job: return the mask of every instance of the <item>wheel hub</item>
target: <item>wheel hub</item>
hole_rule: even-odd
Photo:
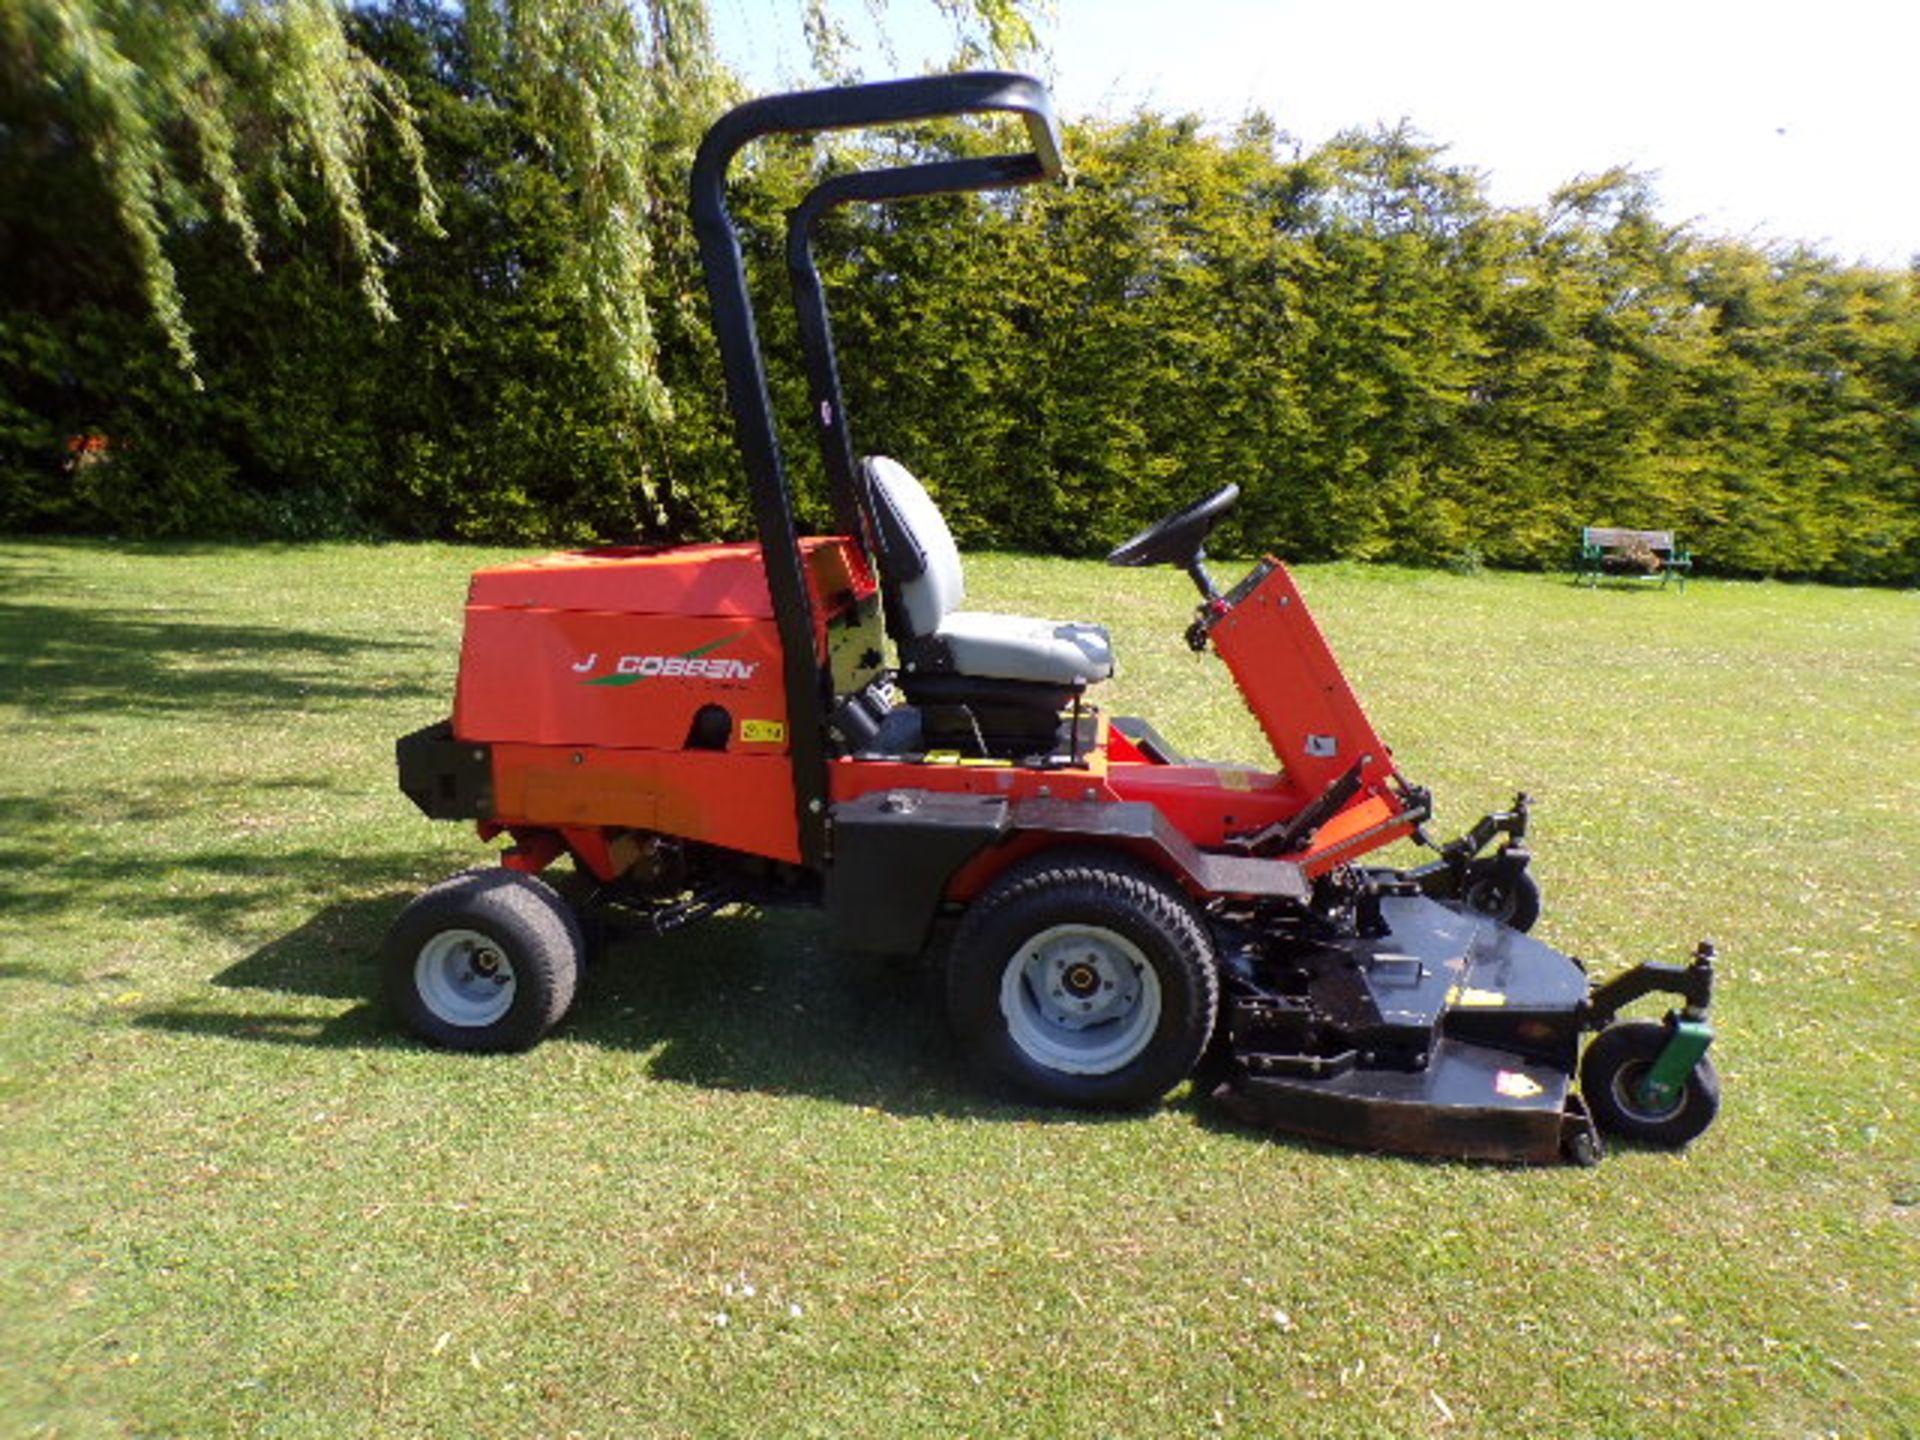
[[[419,997],[437,1018],[449,1024],[466,1027],[481,1027],[498,1021],[512,1006],[516,986],[512,963],[491,937],[470,929],[449,929],[436,933],[421,946],[415,961],[415,980]]]
[[[1615,1102],[1623,1109],[1649,1122],[1657,1122],[1668,1118],[1679,1111],[1684,1101],[1684,1091],[1659,1094],[1650,1084],[1652,1068],[1650,1061],[1633,1061],[1621,1066],[1613,1078],[1612,1089]]]
[[[1011,956],[1003,976],[1001,1004],[1014,1045],[1035,1062],[1068,1074],[1105,1074],[1137,1058],[1152,1039],[1162,1009],[1158,977],[1140,949],[1119,933],[1091,925],[1055,926],[1032,937]]]

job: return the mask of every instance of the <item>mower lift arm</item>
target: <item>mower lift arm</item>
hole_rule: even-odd
[[[1586,1003],[1584,1021],[1588,1028],[1600,1028],[1611,1022],[1622,1008],[1647,994],[1670,993],[1684,1000],[1686,1019],[1702,1018],[1711,1005],[1716,949],[1712,941],[1702,940],[1690,962],[1684,966],[1660,962],[1643,962],[1594,987]]]

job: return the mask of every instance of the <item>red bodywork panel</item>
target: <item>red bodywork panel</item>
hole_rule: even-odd
[[[480,571],[471,580],[453,725],[461,740],[681,751],[698,711],[709,703],[726,707],[733,721],[735,744],[759,735],[758,753],[785,753],[786,706],[779,639],[757,544],[732,544],[566,554]],[[874,585],[851,542],[835,537],[808,539],[802,546],[814,587],[817,641],[824,651],[826,622],[873,593]]]
[[[1358,764],[1362,766],[1360,789],[1338,814],[1319,828],[1310,851],[1300,861],[1310,876],[1412,834],[1416,821],[1403,817],[1405,806],[1393,783],[1397,778],[1390,751],[1377,735],[1287,569],[1270,556],[1236,591],[1230,610],[1212,625],[1212,640],[1282,764],[1285,781],[1299,798],[1293,810],[1304,807]]]
[[[1382,781],[1391,773],[1391,756],[1354,694],[1289,572],[1271,556],[1262,562],[1260,578],[1212,627],[1211,638],[1288,775],[1304,795],[1317,795],[1359,761]]]
[[[564,845],[598,873],[613,863],[595,833],[656,832],[787,862],[800,861],[779,639],[757,544],[727,544],[566,554],[479,571],[471,583],[454,723],[456,738],[491,745],[495,818],[489,831],[512,830],[522,843],[520,863],[536,869]],[[1211,851],[1285,823],[1361,762],[1362,786],[1295,860],[1311,876],[1410,833],[1392,763],[1283,565],[1268,559],[1215,615],[1211,637],[1284,768],[1276,773],[1232,765],[1161,763],[1105,723],[1079,766],[1043,770],[1002,763],[839,759],[830,763],[830,794],[836,804],[887,788],[1153,805],[1198,848]],[[875,582],[852,540],[829,536],[801,541],[812,585],[820,654],[826,653],[827,627],[875,595]],[[697,716],[715,705],[728,712],[724,748],[693,745]],[[956,882],[973,889],[1030,846],[1015,843]]]
[[[799,860],[779,638],[758,545],[728,544],[562,554],[476,572],[471,583],[453,723],[455,737],[493,746],[495,812],[502,827],[613,827],[655,831],[788,861]],[[841,536],[801,541],[813,591],[817,643],[824,654],[827,625],[876,593],[858,548]],[[716,705],[728,713],[725,749],[688,748],[701,710]]]
[[[652,831],[797,864],[800,854],[789,762],[783,753],[757,755],[736,751],[674,751],[509,745],[493,747],[497,813],[506,827],[596,827]]]

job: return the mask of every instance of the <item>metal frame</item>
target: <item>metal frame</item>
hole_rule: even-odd
[[[838,360],[824,289],[813,254],[816,224],[828,210],[852,203],[883,203],[938,194],[1010,188],[1053,178],[1034,153],[950,161],[841,175],[817,185],[788,215],[786,258],[819,440],[838,522],[849,535],[861,536],[864,517],[854,446],[841,387]]]
[[[1711,940],[1700,941],[1690,962],[1684,966],[1658,962],[1642,962],[1594,987],[1584,1008],[1583,1024],[1596,1031],[1611,1023],[1623,1007],[1651,993],[1670,993],[1684,1000],[1687,1019],[1703,1019],[1711,1004],[1717,951]]]
[[[1059,177],[1063,172],[1060,135],[1050,98],[1037,78],[1008,72],[974,72],[767,97],[736,107],[709,129],[691,170],[692,211],[737,438],[746,465],[766,573],[781,638],[796,810],[802,857],[811,868],[824,868],[828,858],[825,720],[831,701],[828,658],[819,651],[789,483],[783,459],[737,230],[726,202],[726,174],[735,156],[752,141],[768,135],[867,128],[972,114],[1010,113],[1024,119],[1032,151],[1022,156],[858,173],[822,183],[802,203],[801,231],[825,207],[853,199],[888,199]],[[805,269],[812,272],[810,293],[796,292],[813,385],[830,408],[823,438],[838,520],[863,540],[824,297],[803,236],[800,242]],[[988,181],[986,167],[997,167],[997,178]]]

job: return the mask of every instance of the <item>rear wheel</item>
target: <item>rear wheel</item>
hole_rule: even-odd
[[[1078,1106],[1134,1106],[1154,1103],[1192,1071],[1213,1032],[1218,1004],[1217,966],[1211,937],[1186,898],[1154,873],[1120,856],[1081,856],[1032,860],[1003,876],[970,909],[954,939],[947,970],[948,1011],[959,1043],[975,1067],[1038,1100]]]
[[[420,894],[397,918],[384,941],[382,961],[389,1004],[409,1030],[434,1044],[472,1051],[522,1051],[537,1043],[567,1011],[576,990],[584,947],[578,925],[565,903],[543,881],[502,867],[464,872]]]
[[[1667,1027],[1650,1021],[1616,1023],[1601,1031],[1589,1044],[1580,1065],[1581,1092],[1597,1127],[1625,1139],[1672,1148],[1684,1147],[1710,1127],[1720,1106],[1720,1082],[1710,1057],[1701,1057],[1673,1098],[1662,1104],[1651,1103],[1643,1093],[1645,1079],[1669,1040]]]

